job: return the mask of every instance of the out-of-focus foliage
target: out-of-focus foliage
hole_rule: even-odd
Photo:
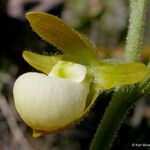
[[[49,135],[36,139],[32,138],[30,131],[25,125],[19,117],[14,108],[12,93],[12,88],[14,80],[22,73],[34,70],[24,62],[21,55],[23,50],[27,48],[34,50],[39,53],[43,54],[60,53],[56,48],[43,41],[34,33],[31,30],[25,19],[25,12],[30,11],[44,11],[61,17],[69,24],[84,34],[86,34],[99,48],[99,53],[103,58],[107,57],[112,58],[110,57],[122,58],[123,50],[122,48],[124,44],[127,31],[129,5],[127,0],[48,0],[24,0],[20,1],[16,0],[0,0],[0,36],[0,103],[0,149],[3,150],[7,149],[24,150],[28,149],[41,150],[47,150],[51,149],[64,150],[68,149],[75,150],[84,150],[88,149],[88,144],[93,136],[98,122],[104,111],[105,106],[107,105],[111,97],[112,91],[110,91],[101,94],[100,99],[95,107],[84,121],[77,127],[58,135]],[[123,150],[131,149],[132,143],[149,143],[150,135],[149,136],[150,128],[150,106],[149,108],[150,98],[148,95],[147,98],[137,105],[136,109],[131,111],[125,120],[113,147],[112,150],[120,149]],[[145,63],[149,62],[150,58],[150,2],[148,5],[149,8],[147,13],[146,26],[144,38],[144,47],[142,55],[142,59]]]
[[[81,0],[83,1],[75,0],[66,0],[65,6],[63,11],[62,12],[62,18],[69,24],[74,27],[79,28],[85,24],[89,21],[101,14],[102,10],[102,5],[100,1],[96,0]]]

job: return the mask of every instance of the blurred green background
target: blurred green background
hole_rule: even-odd
[[[105,109],[109,102],[113,92],[113,90],[102,92],[93,108],[87,117],[78,125],[74,128],[70,129],[59,134],[53,134],[38,138],[32,138],[32,132],[30,128],[26,126],[18,115],[14,107],[14,104],[12,92],[13,84],[16,78],[21,74],[30,71],[36,71],[24,61],[22,57],[22,51],[26,49],[43,54],[47,54],[49,55],[60,52],[56,48],[41,39],[33,32],[25,18],[25,13],[31,11],[40,11],[47,12],[60,17],[77,30],[88,37],[91,41],[97,45],[99,49],[99,54],[101,58],[109,58],[114,57],[119,59],[123,58],[124,46],[126,37],[129,14],[129,0],[51,0],[0,0],[0,150],[87,150],[94,134],[100,119],[103,114]],[[112,150],[127,150],[134,149],[133,144],[145,143],[150,144],[150,96],[148,96],[136,104],[129,112],[123,123],[121,128],[118,133],[112,148]],[[148,9],[146,19],[146,23],[144,35],[144,47],[142,53],[142,59],[146,64],[150,59],[150,4],[148,4]]]

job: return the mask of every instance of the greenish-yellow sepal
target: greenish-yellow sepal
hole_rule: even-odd
[[[77,62],[83,64],[88,64],[94,61],[99,61],[99,57],[95,54],[96,48],[88,39],[77,32],[75,31],[70,27],[62,20],[55,16],[47,14],[48,13],[38,12],[29,12],[31,13],[27,13],[26,16],[31,25],[31,26],[36,33],[45,40],[57,47],[58,49],[63,50],[66,54],[71,55],[73,56],[76,61]]]
[[[57,62],[63,58],[63,55],[56,55],[52,56],[40,55],[32,52],[26,51],[24,51],[23,54],[23,58],[33,67],[40,71],[44,72],[45,74],[49,74],[49,73],[52,68]]]
[[[130,64],[122,64],[114,65],[106,64],[98,66],[94,66],[90,68],[90,70],[94,76],[95,80],[95,84],[99,86],[101,89],[105,90],[118,86],[124,85],[128,85],[133,84],[139,82],[144,78],[148,71],[147,67],[143,64],[137,63],[134,63]]]

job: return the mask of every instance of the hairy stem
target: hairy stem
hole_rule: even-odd
[[[143,34],[144,26],[145,12],[145,8],[148,0],[130,0],[130,13],[129,28],[127,37],[126,41],[126,45],[125,58],[127,62],[137,62],[139,58],[139,56],[141,49]]]
[[[111,146],[116,133],[120,126],[125,116],[129,109],[140,97],[138,90],[137,91],[136,87],[125,87],[118,90],[118,91],[114,93],[113,97],[107,109],[99,126],[98,127],[95,135],[91,145],[90,150],[108,150]]]

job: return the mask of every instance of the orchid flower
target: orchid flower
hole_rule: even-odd
[[[113,63],[101,60],[97,54],[97,48],[87,38],[75,31],[60,19],[57,17],[41,12],[31,12],[26,15],[33,30],[42,38],[64,52],[62,55],[48,56],[41,55],[27,51],[22,52],[24,59],[33,67],[42,72],[42,73],[31,72],[21,75],[15,82],[13,91],[16,108],[23,121],[33,129],[33,136],[36,137],[48,133],[56,133],[73,126],[85,117],[94,103],[99,94],[100,91],[109,89],[124,85],[134,84],[142,80],[145,76],[147,72],[147,69],[145,65],[138,63]]]

